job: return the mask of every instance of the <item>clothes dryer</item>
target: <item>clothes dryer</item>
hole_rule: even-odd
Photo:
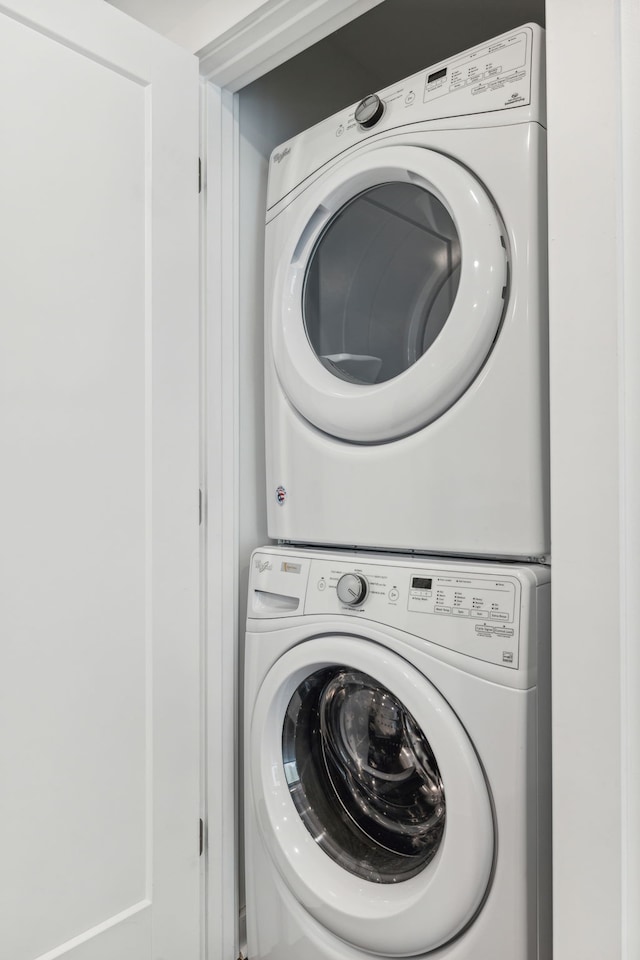
[[[432,960],[551,960],[551,922],[549,628],[549,570],[544,566],[503,565],[266,547],[253,554],[250,573],[245,660],[245,837],[249,960],[367,960],[372,957],[428,957]]]
[[[266,232],[266,449],[268,535],[279,541],[527,559],[549,555],[546,210],[543,30],[526,25],[391,86],[310,129],[275,150],[270,162]]]

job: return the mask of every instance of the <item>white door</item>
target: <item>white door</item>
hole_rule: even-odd
[[[194,960],[199,955],[198,416],[197,223],[197,62],[100,0],[9,0],[0,6],[0,435],[0,956],[9,960],[68,957],[78,960]]]
[[[371,640],[344,635],[327,635],[306,640],[284,653],[269,670],[259,690],[250,723],[250,764],[255,810],[263,838],[279,872],[298,901],[325,927],[369,955],[410,956],[426,954],[451,940],[475,918],[489,885],[494,855],[494,826],[488,787],[476,751],[453,709],[425,676],[397,654]]]
[[[441,416],[460,398],[482,368],[496,338],[505,305],[508,277],[505,231],[493,201],[476,178],[465,167],[426,146],[424,135],[402,135],[395,146],[388,142],[357,151],[330,168],[274,219],[283,238],[272,299],[266,306],[271,315],[271,344],[279,379],[292,404],[310,422],[333,437],[352,442],[384,442],[412,433]]]

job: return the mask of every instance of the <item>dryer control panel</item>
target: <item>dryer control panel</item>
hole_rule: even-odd
[[[476,117],[477,126],[484,126],[535,121],[545,125],[543,30],[535,24],[524,25],[430,67],[369,96],[281,144],[272,152],[269,170],[267,209],[271,210],[296,187],[327,163],[342,157],[350,148],[359,146],[363,141],[402,129],[411,130],[411,125],[450,121],[462,117]]]
[[[318,555],[290,554],[284,549],[280,552],[259,551],[254,554],[249,587],[248,616],[261,619],[300,616],[353,617],[396,629],[423,641],[490,663],[517,670],[521,661],[521,640],[532,623],[537,580],[549,580],[546,569],[484,562],[417,559],[409,564],[407,558],[382,560],[345,554]]]

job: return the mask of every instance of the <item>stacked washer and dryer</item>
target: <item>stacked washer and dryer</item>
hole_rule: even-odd
[[[549,623],[550,619],[544,67],[543,30],[527,24],[387,88],[277,147],[270,164],[266,234],[266,429],[268,530],[275,544],[255,551],[251,563],[245,655],[245,827],[249,960],[364,960],[371,957],[428,957],[434,960],[549,960],[551,951]]]

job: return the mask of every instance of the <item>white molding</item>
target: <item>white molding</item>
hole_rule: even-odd
[[[207,203],[202,181],[204,176],[203,161],[206,150],[208,107],[205,83],[201,83],[199,101],[200,124],[199,137],[199,151],[201,186],[201,194],[199,208],[199,336],[200,343],[199,368],[199,415],[200,445],[199,449],[200,563],[200,723],[201,772],[200,783],[200,811],[204,826],[204,850],[201,856],[200,943],[200,959],[208,960],[208,901],[209,875],[207,841],[210,818],[207,781],[208,767],[207,747],[209,740],[207,725],[209,704],[208,699],[208,625],[207,621],[208,601],[208,578],[207,533],[208,527],[207,504],[207,477],[208,473],[207,454],[209,448],[207,406],[207,304],[206,300],[208,271],[207,266],[206,231]]]
[[[640,258],[640,177],[638,171],[638,158],[640,154],[640,119],[637,108],[637,91],[640,86],[640,9],[636,0],[620,0],[620,58],[622,173],[619,197],[623,244],[622,271],[622,308],[620,322],[620,341],[621,499],[621,714],[622,748],[621,767],[622,791],[622,960],[635,960],[640,954],[640,815],[640,654],[638,627],[640,620],[640,424],[640,275],[637,268]]]
[[[214,960],[238,956],[238,798],[237,794],[238,688],[234,679],[238,677],[238,433],[239,411],[238,384],[238,300],[237,225],[238,189],[236,160],[238,135],[234,96],[210,84],[204,84],[203,189],[205,193],[205,212],[203,229],[204,301],[205,322],[204,345],[205,376],[204,407],[206,446],[204,465],[206,491],[204,517],[207,646],[205,668],[207,692],[206,741],[207,877],[207,958]]]
[[[305,0],[271,0],[208,45],[200,73],[205,80],[201,105],[203,198],[201,227],[202,451],[203,522],[202,527],[203,665],[204,739],[205,882],[203,954],[209,960],[225,960],[239,955],[239,839],[237,747],[239,689],[227,678],[238,678],[239,651],[238,596],[239,570],[239,269],[239,138],[235,90],[377,4],[381,0],[317,0],[311,13]]]
[[[248,17],[213,44],[204,77],[202,150],[204,202],[202,223],[203,463],[203,553],[202,584],[205,597],[203,667],[206,689],[204,758],[206,767],[205,804],[206,816],[206,927],[204,949],[207,960],[228,960],[239,955],[239,806],[243,800],[238,795],[238,720],[239,688],[229,678],[238,678],[240,631],[238,620],[239,580],[239,318],[240,296],[239,261],[239,138],[236,89],[291,56],[291,35],[295,33],[299,50],[381,2],[375,0],[321,0],[314,5],[316,16],[301,23],[301,9],[308,6],[304,0],[274,0],[265,5],[264,16]],[[277,11],[288,13],[288,32],[278,33]]]
[[[197,50],[202,75],[220,87],[230,91],[237,91],[246,85],[357,17],[378,5],[382,0],[269,0],[226,31]],[[200,27],[202,36],[206,36],[204,24]]]

